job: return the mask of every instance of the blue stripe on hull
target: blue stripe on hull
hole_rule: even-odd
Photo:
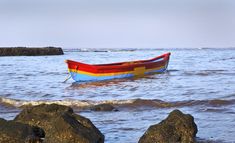
[[[145,74],[149,74],[158,73],[162,73],[166,71],[166,68],[161,68],[163,69],[154,70],[149,72],[145,72]]]
[[[134,74],[125,74],[110,76],[92,76],[84,74],[82,74],[74,72],[70,72],[71,75],[74,81],[75,80],[76,82],[83,81],[96,81],[107,80],[114,79],[123,78],[127,78],[134,77]],[[163,73],[166,69],[167,68],[164,68],[160,69],[148,72],[145,72],[145,74],[161,73]]]
[[[134,77],[134,75],[132,74],[125,74],[110,76],[92,76],[78,73],[72,72],[70,72],[71,75],[73,79],[74,80],[78,82],[79,81],[94,81],[105,80],[116,79],[121,78],[125,78]]]

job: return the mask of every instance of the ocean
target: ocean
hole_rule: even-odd
[[[231,48],[225,48],[179,49],[96,49],[74,49],[72,50],[66,49],[64,55],[56,56],[30,56],[0,57],[0,118],[11,120],[22,110],[21,106],[28,105],[37,105],[43,103],[51,104],[56,103],[63,105],[71,106],[75,112],[90,119],[95,125],[105,136],[105,142],[110,143],[137,143],[139,139],[144,133],[150,125],[156,124],[165,119],[172,110],[179,109],[184,113],[191,114],[194,118],[198,128],[197,139],[225,143],[235,142],[235,49]],[[150,75],[139,78],[119,79],[99,82],[77,83],[71,79],[64,83],[64,81],[68,75],[67,65],[63,62],[67,59],[93,64],[128,61],[133,60],[152,58],[166,52],[171,52],[170,60],[167,73]],[[102,112],[90,111],[88,107],[104,103],[109,103],[114,105],[120,111],[114,112]]]

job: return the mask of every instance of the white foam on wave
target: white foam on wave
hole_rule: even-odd
[[[72,99],[58,100],[51,101],[45,100],[32,101],[24,100],[13,99],[1,97],[0,99],[0,103],[4,104],[8,104],[16,107],[27,106],[27,105],[34,106],[42,104],[56,104],[68,106],[85,107],[87,107],[102,104],[127,104],[132,103],[136,100],[132,99],[128,100],[108,100],[100,101],[82,100],[76,100]]]

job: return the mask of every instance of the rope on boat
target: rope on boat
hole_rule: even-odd
[[[65,83],[71,78],[71,74],[69,74],[65,80],[62,82]]]

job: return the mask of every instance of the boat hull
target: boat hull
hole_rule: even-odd
[[[68,65],[68,69],[71,75],[72,79],[76,81],[76,82],[93,81],[98,81],[116,79],[124,78],[128,78],[150,74],[158,73],[162,73],[166,71],[169,61],[170,53],[169,53],[162,55],[153,59],[147,60],[137,61],[118,63],[109,64],[97,65],[90,65],[73,61],[69,60],[65,61]]]

